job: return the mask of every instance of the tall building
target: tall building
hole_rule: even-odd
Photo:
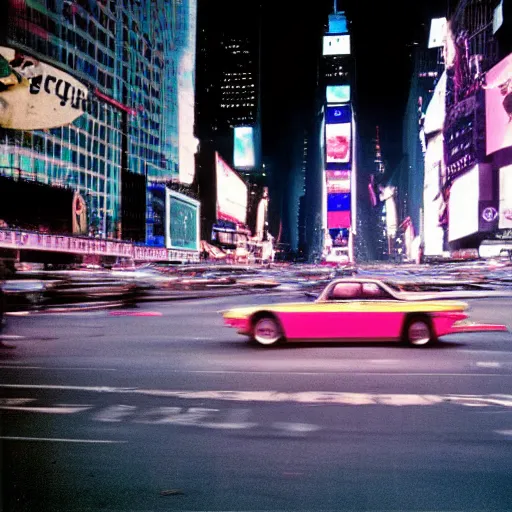
[[[256,221],[256,212],[252,211],[260,203],[252,200],[263,193],[265,175],[261,161],[260,97],[260,49],[261,27],[261,0],[241,2],[233,0],[198,0],[196,80],[195,132],[200,142],[197,158],[197,185],[202,207],[202,238],[230,249],[247,240],[248,228]],[[240,201],[245,204],[236,215],[227,216],[220,205]],[[237,190],[218,187],[223,172],[228,172],[233,181],[237,183]],[[246,182],[248,198],[230,197],[242,192],[239,178]]]
[[[260,152],[260,48],[261,26],[261,0],[249,0],[243,3],[233,0],[222,0],[214,3],[209,0],[199,0],[198,5],[196,119],[196,133],[200,140],[216,139],[226,161],[237,169],[249,171],[259,168]]]
[[[40,115],[37,123],[20,109],[2,112],[0,127],[0,175],[19,180],[33,180],[48,185],[73,189],[83,196],[87,213],[85,234],[98,237],[122,238],[144,243],[146,239],[146,198],[148,183],[170,181],[181,176],[190,182],[195,169],[179,167],[188,160],[180,152],[180,142],[194,137],[191,126],[183,124],[179,100],[190,95],[193,90],[196,0],[147,0],[69,1],[41,0],[34,2],[7,0],[0,10],[5,26],[0,35],[1,55],[16,76],[25,79],[30,83],[30,93],[37,96]]]
[[[352,54],[349,24],[344,12],[339,12],[335,9],[334,13],[329,16],[327,29],[324,34],[322,44],[322,56],[319,69],[319,86],[323,108],[322,138],[324,138],[322,180],[322,227],[324,238],[324,257],[333,261],[353,260],[353,237],[355,233],[356,199],[355,188],[357,147],[356,118],[354,111],[353,92],[355,88],[355,62]]]

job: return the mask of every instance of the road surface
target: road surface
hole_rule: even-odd
[[[453,336],[434,349],[412,349],[390,344],[296,344],[269,350],[251,346],[232,330],[223,327],[219,311],[233,305],[283,300],[282,294],[167,303],[147,304],[120,316],[107,311],[9,318],[7,340],[18,347],[14,350],[0,349],[1,511],[97,511],[346,510],[470,511],[512,509],[512,333],[490,333]],[[472,300],[472,319],[512,324],[511,306],[509,300]]]

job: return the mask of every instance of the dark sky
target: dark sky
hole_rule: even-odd
[[[363,142],[370,145],[375,133],[375,125],[380,126],[384,157],[392,167],[401,160],[402,122],[408,91],[411,70],[408,45],[417,40],[422,33],[428,34],[431,17],[446,15],[447,0],[393,0],[386,2],[375,0],[338,0],[338,9],[346,11],[347,17],[351,21],[352,49],[356,58],[359,126]],[[283,138],[296,123],[290,114],[295,111],[305,111],[311,99],[316,74],[316,60],[321,51],[321,39],[328,14],[332,12],[333,0],[318,0],[311,2],[277,2],[273,0],[263,0],[264,15],[263,30],[262,78],[263,96],[263,130],[264,156],[271,156],[283,146]]]

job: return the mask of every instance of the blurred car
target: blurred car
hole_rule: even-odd
[[[237,308],[223,312],[224,323],[228,326],[237,329],[238,333],[249,336],[253,341],[265,346],[275,345],[285,340],[328,341],[402,341],[412,346],[423,347],[434,344],[440,336],[456,333],[488,331],[508,331],[505,325],[466,323],[468,306],[465,302],[442,300],[425,300],[425,294],[397,292],[379,280],[343,278],[335,280],[326,287],[318,299],[313,302],[289,303]]]

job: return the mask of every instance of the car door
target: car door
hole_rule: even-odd
[[[315,324],[314,333],[316,338],[326,340],[356,339],[359,332],[358,328],[361,320],[361,316],[358,312],[361,297],[362,299],[361,283],[345,281],[333,285],[328,294],[323,301],[316,304]]]

